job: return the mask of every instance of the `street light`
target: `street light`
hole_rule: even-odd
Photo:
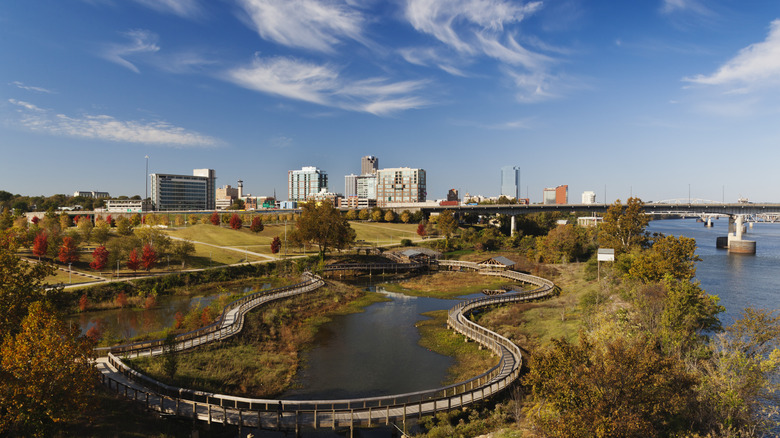
[[[72,276],[71,263],[68,264],[69,270],[69,284],[73,283],[72,282]]]
[[[147,198],[148,200],[148,182],[149,182],[148,178],[149,174],[148,173],[148,166],[149,156],[147,155],[145,155],[146,164],[145,185],[146,188],[144,202]]]

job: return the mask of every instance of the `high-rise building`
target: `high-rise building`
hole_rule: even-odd
[[[516,166],[505,166],[501,168],[501,191],[500,195],[516,199],[520,198],[520,168]]]
[[[591,191],[584,191],[582,194],[582,204],[595,204],[596,196],[595,192]]]
[[[301,202],[306,200],[311,196],[323,191],[327,191],[328,185],[327,173],[313,166],[308,166],[298,170],[292,170],[288,171],[288,200]]]
[[[378,170],[378,158],[374,156],[364,156],[361,160],[361,175],[376,174]]]
[[[558,185],[555,190],[555,203],[560,205],[564,205],[568,204],[568,185]]]
[[[357,197],[363,199],[377,200],[377,175],[375,174],[373,175],[361,175],[357,177]]]
[[[353,197],[357,197],[358,189],[358,175],[351,174],[345,176],[345,186],[344,197],[347,198]]]
[[[555,204],[555,201],[556,197],[555,188],[544,188],[543,191],[543,204],[547,205],[548,204]]]
[[[402,202],[423,202],[427,199],[426,182],[426,171],[421,169],[399,168],[381,169],[377,171],[376,189],[377,203],[380,207],[389,203]]]
[[[151,174],[152,203],[155,210],[161,211],[206,210],[215,210],[215,182],[216,178],[214,169],[194,169],[192,175],[156,174]]]

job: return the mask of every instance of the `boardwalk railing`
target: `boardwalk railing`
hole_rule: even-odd
[[[405,420],[410,417],[458,408],[490,397],[504,390],[518,378],[522,362],[521,350],[508,339],[469,320],[468,314],[479,308],[513,302],[533,300],[547,297],[554,292],[554,284],[548,280],[514,271],[481,272],[486,275],[494,275],[538,286],[533,290],[463,301],[448,311],[448,327],[488,348],[500,358],[498,364],[477,377],[448,386],[417,392],[377,397],[339,400],[280,400],[251,398],[212,393],[167,385],[141,374],[127,366],[118,355],[139,355],[145,350],[157,355],[163,351],[163,345],[110,352],[107,360],[118,374],[104,373],[104,383],[131,398],[163,412],[209,421],[256,427],[299,427],[303,425],[318,427],[366,426]],[[319,287],[318,278],[312,276],[296,286],[303,289]],[[177,344],[177,350],[191,347],[189,340]],[[284,293],[274,293],[272,299],[282,298]],[[224,311],[222,321],[228,318]]]

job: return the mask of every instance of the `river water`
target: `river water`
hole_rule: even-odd
[[[696,239],[697,253],[702,260],[696,264],[696,278],[707,292],[720,298],[720,303],[727,310],[719,316],[724,326],[730,325],[735,319],[739,318],[741,310],[747,307],[770,309],[780,309],[780,249],[780,224],[755,223],[752,228],[748,227],[743,239],[756,241],[756,255],[730,254],[726,249],[716,249],[716,237],[727,235],[728,219],[713,220],[714,227],[708,228],[694,219],[659,220],[650,222],[647,231],[663,233],[667,235],[683,236]]]

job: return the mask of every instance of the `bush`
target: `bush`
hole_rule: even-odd
[[[406,246],[411,246],[413,245],[411,240],[409,239],[402,239],[400,242],[401,246],[408,247]]]

